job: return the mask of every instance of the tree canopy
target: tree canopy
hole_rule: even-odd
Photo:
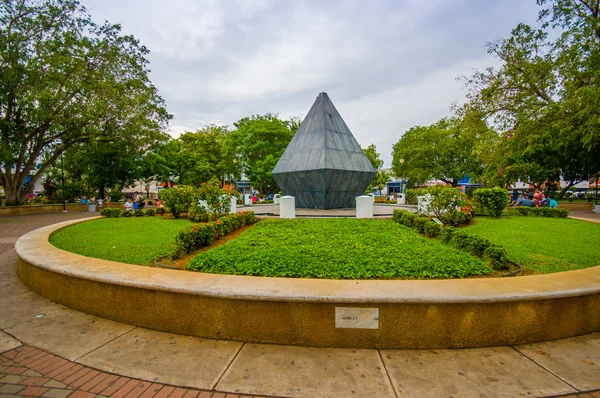
[[[239,157],[242,170],[252,184],[261,194],[278,192],[279,188],[273,178],[271,172],[299,127],[298,119],[286,120],[279,119],[276,115],[269,114],[257,115],[241,119],[233,125],[237,128],[232,133],[231,143],[233,150]]]
[[[488,121],[504,132],[499,147],[501,153],[489,167],[496,169],[489,181],[511,183],[517,180],[528,181],[537,186],[544,184],[556,185],[561,177],[568,183],[563,192],[573,185],[589,178],[600,169],[600,25],[598,0],[537,0],[542,9],[539,14],[541,26],[537,28],[521,23],[512,32],[510,37],[487,44],[487,51],[503,62],[499,68],[490,68],[477,72],[467,79],[470,105],[485,114]],[[549,39],[550,28],[560,28],[558,39]]]
[[[497,138],[496,133],[488,128],[482,120],[472,113],[466,113],[461,117],[445,118],[429,126],[417,126],[409,129],[393,147],[392,169],[395,175],[406,178],[409,186],[421,185],[432,179],[437,179],[454,186],[467,174],[472,178],[481,176],[485,170],[485,165],[483,161],[483,154],[487,153]]]
[[[133,140],[164,137],[163,131],[170,116],[165,109],[164,102],[148,78],[148,50],[133,37],[121,34],[119,25],[94,23],[84,7],[74,0],[46,0],[42,1],[6,0],[0,3],[0,154],[2,184],[6,192],[8,205],[22,204],[33,190],[34,185],[61,154],[65,150],[76,144],[123,139]],[[31,174],[33,178],[25,184],[26,177]]]

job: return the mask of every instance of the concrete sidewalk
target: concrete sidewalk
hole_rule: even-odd
[[[538,397],[563,395],[600,398],[600,333],[551,342],[521,346],[452,350],[361,350],[284,346],[203,339],[154,331],[107,320],[68,309],[32,293],[22,285],[18,277],[16,255],[10,242],[22,234],[41,226],[90,215],[61,213],[16,217],[0,222],[0,241],[9,246],[0,255],[0,395],[63,397],[123,396],[132,397],[217,397],[224,398],[260,396],[301,397],[407,397],[476,396],[499,397],[527,396]]]

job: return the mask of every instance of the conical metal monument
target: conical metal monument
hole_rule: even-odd
[[[355,198],[363,194],[375,175],[376,171],[329,98],[323,91],[318,97],[272,172],[273,177],[284,193],[295,197],[296,207],[325,209],[355,207]]]

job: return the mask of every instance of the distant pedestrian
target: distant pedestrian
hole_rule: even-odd
[[[134,207],[133,203],[131,198],[128,198],[125,204],[124,204],[126,212],[127,211],[132,211]]]

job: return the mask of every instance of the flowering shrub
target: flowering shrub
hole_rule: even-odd
[[[187,212],[195,198],[196,194],[196,190],[190,186],[180,186],[159,190],[159,199],[163,201],[166,208],[172,213],[174,218],[180,218],[182,212]]]
[[[174,257],[179,257],[183,255],[194,251],[201,247],[209,245],[215,240],[243,226],[254,223],[256,219],[254,212],[242,212],[228,215],[221,217],[215,221],[195,224],[181,231],[176,235],[175,242],[176,247]]]
[[[458,189],[450,187],[437,185],[437,186],[427,187],[427,193],[431,195],[431,199],[427,207],[427,211],[434,214],[436,217],[441,218],[443,214],[449,214],[451,219],[455,217],[456,213],[460,213],[462,208],[466,206],[466,196]]]
[[[507,190],[502,188],[480,188],[473,191],[472,199],[475,204],[488,212],[493,217],[499,218],[506,207],[511,202]]]

